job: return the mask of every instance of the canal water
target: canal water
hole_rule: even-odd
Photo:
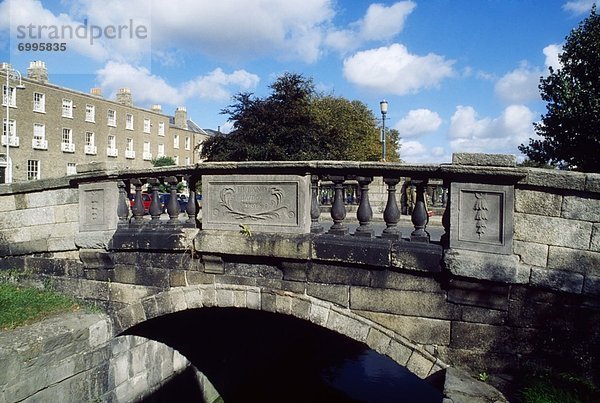
[[[265,312],[230,308],[203,308],[155,319],[135,328],[131,333],[161,341],[177,349],[208,377],[226,402],[414,402],[425,403],[442,401],[441,392],[387,357],[379,354],[365,345],[308,322],[287,316]],[[185,402],[198,401],[198,388],[187,373],[148,398],[146,402]]]

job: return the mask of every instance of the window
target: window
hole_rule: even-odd
[[[3,97],[2,104],[6,106],[7,105],[7,101],[8,99],[8,104],[12,107],[16,107],[16,88],[14,87],[9,87],[7,91],[7,85],[3,85]]]
[[[127,114],[126,117],[126,129],[129,130],[134,130],[133,121],[133,115],[131,114]]]
[[[158,131],[158,135],[160,136],[164,136],[165,134],[165,126],[164,122],[159,122]]]
[[[109,135],[108,138],[107,145],[108,143],[107,150],[107,155],[111,157],[117,157],[118,155],[118,151],[116,147],[116,137],[113,135]]]
[[[30,180],[40,179],[40,161],[38,160],[28,160],[27,167],[27,179]]]
[[[143,145],[143,159],[146,160],[150,160],[152,159],[152,155],[150,151],[151,145],[150,147],[150,142],[144,142]]]
[[[16,124],[15,120],[11,119],[8,123],[6,119],[3,119],[3,133],[1,143],[4,147],[8,144],[11,147],[19,147],[19,137],[17,137],[16,128]]]
[[[41,124],[33,124],[33,131],[32,148],[35,149],[47,150],[48,146],[47,140],[45,138],[45,125]]]
[[[190,150],[191,146],[191,144],[190,137],[185,137],[185,143],[184,141],[185,147],[186,150]]]
[[[108,126],[111,126],[116,127],[116,111],[114,110],[109,109],[107,114],[107,118],[108,122],[107,121]]]
[[[73,104],[72,100],[68,99],[63,99],[62,102],[62,115],[63,117],[72,118],[73,116]]]
[[[144,133],[150,133],[151,127],[151,123],[150,119],[145,118],[144,120],[143,129]]]
[[[191,165],[191,159],[188,155],[186,158],[185,156],[185,165]]]
[[[77,174],[76,165],[75,163],[67,163],[67,169],[66,174],[69,175],[73,175]]]
[[[127,138],[126,141],[126,146],[125,157],[131,159],[135,158],[134,143],[132,138]]]
[[[33,111],[36,112],[45,113],[45,94],[36,92],[34,92],[33,95]]]
[[[173,148],[178,149],[179,147],[179,135],[175,134],[173,138]]]
[[[62,135],[61,150],[64,152],[69,152],[71,153],[75,151],[75,146],[74,148],[72,133],[72,129],[68,128],[63,128]]]
[[[86,104],[86,110],[85,117],[85,121],[94,123],[95,121],[95,106],[93,105]]]
[[[92,132],[85,132],[85,154],[90,155],[96,155],[97,153],[97,148],[95,144],[95,134]]]
[[[165,150],[164,144],[158,144],[158,153],[157,158],[159,158],[165,156],[165,154],[164,150]]]
[[[15,120],[11,119],[9,122],[8,127],[7,129],[7,120],[3,118],[3,136],[16,137],[16,125]],[[7,134],[7,130],[8,128],[8,132]]]
[[[174,159],[173,157],[175,164],[175,165],[179,165],[179,156],[174,156]]]

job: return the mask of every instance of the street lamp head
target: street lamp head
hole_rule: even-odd
[[[16,89],[20,90],[24,90],[26,87],[22,84],[20,84],[16,86]]]
[[[386,100],[382,100],[381,102],[380,100],[380,110],[383,115],[387,114],[388,108],[388,102]]]

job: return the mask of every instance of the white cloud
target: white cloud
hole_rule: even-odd
[[[255,88],[260,80],[257,75],[249,73],[244,70],[237,70],[230,74],[224,73],[222,69],[218,68],[207,75],[199,77],[191,81],[184,84],[183,88],[183,92],[187,98],[195,97],[214,100],[226,100],[230,98],[231,94],[228,88],[233,86],[241,90],[246,90]]]
[[[172,48],[174,43],[180,48],[228,60],[241,60],[262,55],[277,55],[285,59],[297,59],[313,63],[320,54],[320,47],[326,26],[335,15],[331,0],[246,0],[242,2],[235,0],[206,1],[184,0],[167,2],[159,0],[153,0],[152,5],[152,22],[153,44],[161,48]]]
[[[368,41],[377,41],[388,40],[396,36],[403,30],[406,19],[412,12],[416,8],[416,4],[412,1],[401,1],[388,6],[378,3],[371,4],[368,8],[363,18],[350,24],[348,28],[342,29],[331,29],[327,34],[325,40],[325,44],[330,47],[343,53],[359,48],[361,45]]]
[[[389,46],[358,52],[344,60],[343,67],[343,73],[347,80],[356,85],[370,90],[401,95],[418,92],[423,89],[438,87],[442,80],[454,74],[452,66],[454,61],[444,59],[444,57],[431,53],[425,56],[421,56],[410,54],[405,46],[397,43]]]
[[[594,0],[575,0],[573,1],[569,1],[564,4],[562,8],[566,11],[570,12],[575,15],[579,15],[587,13],[591,10],[593,4],[597,2]]]
[[[85,2],[85,9],[78,1],[72,4],[71,13],[55,13],[44,6],[41,1],[31,0],[6,0],[0,4],[0,30],[10,32],[10,39],[14,41],[47,42],[65,43],[67,51],[88,57],[96,61],[115,60],[139,61],[144,57],[149,55],[151,40],[148,30],[150,24],[149,9],[145,0],[132,0],[125,3],[118,0],[108,0],[101,2]]]
[[[503,101],[509,104],[518,104],[539,98],[539,93],[538,86],[540,78],[544,73],[538,68],[529,67],[526,63],[522,63],[518,68],[506,74],[498,80],[495,86],[495,92]]]
[[[411,1],[404,1],[395,3],[389,7],[382,4],[376,3],[370,5],[364,18],[360,23],[360,37],[365,40],[380,40],[389,39],[394,37],[403,30],[406,19],[411,12],[416,8],[416,4]]]
[[[498,118],[485,117],[480,119],[472,106],[458,106],[452,117],[449,130],[450,144],[453,152],[486,152],[519,154],[517,146],[523,143],[527,143],[530,137],[534,137],[535,133],[532,126],[534,114],[530,109],[522,105],[509,105]]]
[[[559,56],[562,52],[562,45],[556,44],[550,44],[543,49],[543,52],[546,57],[545,60],[545,67],[551,67],[555,70],[557,70],[561,67],[560,63]]]
[[[408,112],[406,116],[401,119],[394,127],[400,132],[400,137],[409,137],[422,135],[422,134],[435,132],[439,128],[442,123],[442,120],[438,114],[427,109],[416,109]]]
[[[222,69],[218,68],[206,75],[197,77],[176,87],[169,84],[162,78],[151,74],[148,69],[141,67],[135,67],[129,64],[114,62],[108,62],[105,67],[97,72],[97,78],[101,87],[114,94],[119,88],[126,87],[130,88],[136,104],[168,103],[176,106],[185,104],[186,100],[194,98],[210,100],[227,100],[231,95],[232,89],[241,90],[247,90],[256,87],[259,81],[259,77],[244,70],[237,70],[230,74],[225,73]]]
[[[407,163],[437,163],[448,162],[451,160],[451,156],[447,155],[444,148],[438,146],[429,148],[419,141],[411,140],[406,141],[401,139],[400,142],[400,158]]]

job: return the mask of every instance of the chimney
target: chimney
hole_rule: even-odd
[[[117,102],[123,105],[129,106],[133,106],[133,101],[131,92],[129,88],[120,88],[116,96],[116,102]]]
[[[162,108],[160,104],[153,104],[151,107],[151,111],[159,113],[162,113]]]
[[[188,129],[187,120],[187,111],[186,107],[181,106],[176,108],[175,115],[175,126],[184,129]]]
[[[90,89],[90,94],[94,96],[101,97],[102,97],[102,89],[98,87],[95,87]]]
[[[27,78],[43,83],[48,83],[48,73],[45,64],[45,62],[41,61],[31,61],[29,67],[27,70]]]

